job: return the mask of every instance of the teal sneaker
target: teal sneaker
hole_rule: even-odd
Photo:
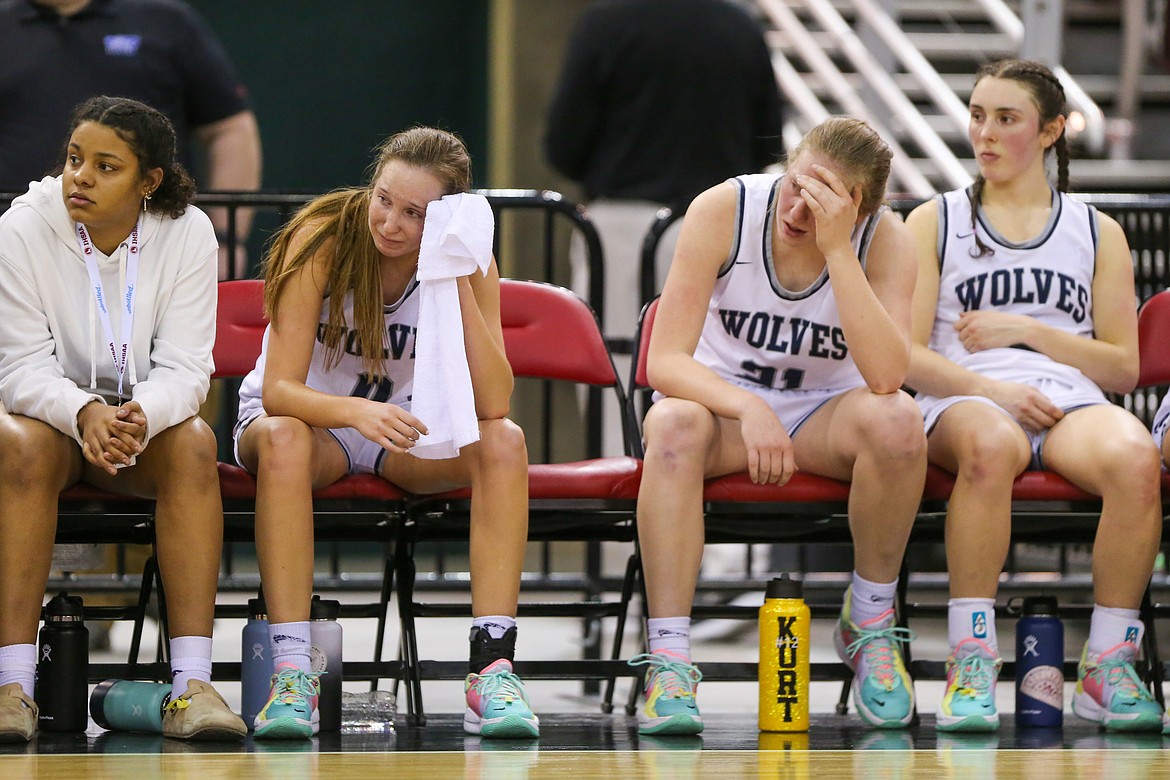
[[[1000,724],[995,698],[995,692],[1002,661],[984,642],[973,637],[960,642],[946,662],[947,676],[947,688],[936,718],[936,728],[941,731],[987,732],[996,730]]]
[[[534,738],[539,736],[539,720],[530,708],[522,680],[513,671],[512,663],[507,659],[502,658],[495,661],[478,674],[469,674],[465,681],[466,708],[464,718],[464,733],[490,738]]]
[[[319,697],[319,674],[307,673],[290,663],[280,663],[272,679],[272,685],[269,700],[254,719],[254,736],[258,739],[301,739],[308,738],[318,733],[319,727],[318,701]]]
[[[703,731],[703,724],[696,701],[696,688],[702,677],[700,671],[677,654],[661,650],[654,653],[636,655],[627,663],[631,666],[649,665],[645,691],[645,703],[638,716],[640,734],[651,735],[695,735]]]
[[[1160,731],[1162,727],[1162,711],[1150,691],[1145,687],[1133,666],[1137,653],[1137,646],[1130,642],[1123,642],[1098,655],[1089,653],[1086,643],[1078,669],[1078,680],[1073,699],[1073,712],[1080,717],[1097,722],[1107,731]]]
[[[851,589],[847,589],[842,611],[834,630],[834,642],[838,655],[854,672],[852,688],[855,705],[863,720],[878,728],[902,728],[910,724],[915,712],[913,682],[906,669],[900,645],[911,640],[914,634],[908,629],[895,626],[895,616],[893,608],[859,626],[851,621]]]

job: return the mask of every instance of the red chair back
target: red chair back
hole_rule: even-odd
[[[1144,387],[1154,385],[1170,384],[1170,290],[1164,290],[1154,295],[1144,303],[1139,311],[1139,341],[1140,369],[1138,385]]]
[[[640,317],[638,329],[638,337],[635,345],[634,368],[634,378],[630,389],[631,395],[635,389],[649,388],[647,369],[648,350],[652,330],[660,298],[655,298],[644,307]]]
[[[217,329],[213,353],[215,368],[214,377],[243,377],[252,370],[261,351],[264,331],[268,323],[264,315],[262,279],[222,281],[218,286]]]
[[[546,283],[508,279],[500,279],[501,317],[507,357],[515,376],[562,380],[606,387],[617,385],[616,371],[595,315],[590,306],[569,290]]]

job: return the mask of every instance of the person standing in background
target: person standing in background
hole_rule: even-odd
[[[548,161],[558,172],[583,185],[590,217],[600,233],[605,259],[604,333],[611,339],[631,339],[642,303],[639,284],[641,244],[660,207],[685,208],[696,194],[729,178],[776,163],[783,153],[781,99],[761,27],[745,10],[726,0],[597,0],[583,12],[572,32],[560,80],[548,113],[544,148]],[[621,453],[620,414],[615,405],[604,410],[603,447],[608,455]],[[588,271],[583,243],[572,250],[574,290],[588,290]],[[629,361],[619,360],[619,375],[623,375]]]
[[[60,165],[59,153],[68,134],[72,107],[96,95],[118,95],[138,100],[163,112],[175,127],[180,161],[194,172],[192,146],[198,147],[206,172],[197,177],[201,190],[258,190],[261,180],[261,146],[256,118],[249,105],[247,92],[221,44],[203,19],[181,0],[0,0],[0,149],[0,191],[20,192]],[[251,214],[240,211],[236,228],[233,276],[244,276],[247,258],[241,249],[250,229]],[[224,209],[211,209],[210,213],[220,245],[220,277],[227,277],[228,219]]]

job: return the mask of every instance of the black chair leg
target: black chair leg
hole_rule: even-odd
[[[626,622],[635,584],[640,570],[640,556],[636,550],[628,559],[621,594],[621,610],[616,624],[611,654],[611,660],[620,660]],[[606,682],[606,686],[601,705],[602,712],[608,714],[613,711],[613,701],[616,684],[616,677],[609,677]]]
[[[383,574],[379,600],[379,608],[374,653],[374,660],[377,665],[382,661],[385,637],[388,619],[389,602],[393,588],[394,573],[395,569],[392,552],[388,544],[385,549]],[[376,692],[380,678],[376,675],[370,680],[371,690]]]
[[[414,547],[413,543],[406,541],[400,541],[395,555],[396,561],[398,592],[398,608],[402,636],[401,649],[405,667],[404,673],[407,684],[407,709],[409,722],[418,725],[425,725],[426,719],[422,698],[420,661],[418,651],[416,627],[413,606],[413,598],[416,570],[413,559]]]
[[[1147,681],[1160,707],[1165,708],[1165,701],[1163,689],[1163,668],[1158,649],[1155,627],[1154,612],[1150,590],[1148,586],[1143,595],[1140,610],[1140,616],[1145,626],[1145,631],[1142,644],[1142,652],[1147,664]]]
[[[140,651],[146,613],[155,580],[158,575],[157,559],[152,555],[146,560],[143,569],[128,659],[128,663],[131,679],[137,676],[136,668],[140,658]]]

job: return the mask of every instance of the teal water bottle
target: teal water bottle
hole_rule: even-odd
[[[170,701],[172,686],[167,683],[110,679],[95,686],[90,698],[90,714],[97,725],[108,730],[162,734],[163,713]]]

